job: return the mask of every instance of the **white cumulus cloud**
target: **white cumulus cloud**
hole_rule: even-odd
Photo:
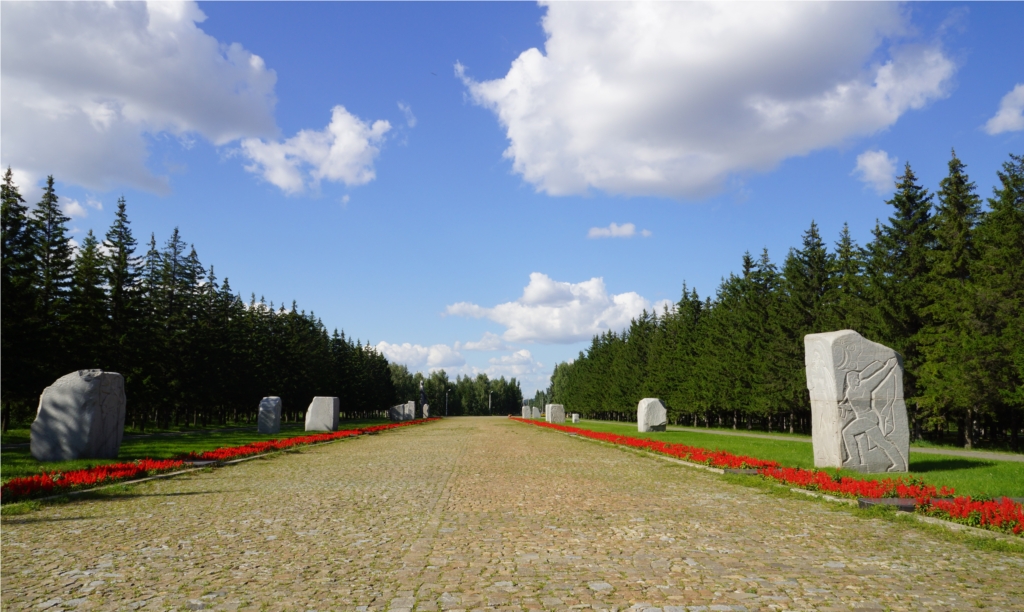
[[[74,218],[85,218],[89,213],[81,203],[74,199],[63,198],[61,204],[62,212],[69,217]]]
[[[853,172],[861,181],[870,186],[878,193],[882,195],[893,192],[895,181],[897,157],[888,155],[884,150],[868,150],[859,155],[856,159],[856,166]]]
[[[530,274],[530,282],[524,289],[522,297],[517,300],[492,307],[484,307],[466,302],[449,305],[446,310],[447,314],[489,319],[507,328],[501,337],[509,342],[571,343],[586,340],[609,329],[620,330],[628,326],[631,319],[652,308],[651,302],[634,292],[609,294],[602,278],[596,277],[580,283],[558,282],[542,273]],[[652,306],[660,310],[661,302]]]
[[[437,344],[429,346],[408,343],[394,344],[382,341],[376,345],[376,350],[390,361],[403,364],[413,369],[418,369],[422,368],[435,369],[465,365],[465,360],[460,353],[452,347],[444,344]]]
[[[485,332],[479,341],[462,343],[457,341],[455,345],[456,350],[485,351],[498,351],[509,350],[509,348],[498,335],[490,332]]]
[[[525,349],[520,349],[508,355],[491,358],[486,372],[491,379],[502,376],[522,378],[540,373],[545,365],[534,359],[530,351]]]
[[[891,126],[904,113],[945,95],[956,68],[939,47],[897,42],[911,29],[905,9],[891,3],[760,3],[628,2],[587,3],[548,3],[543,25],[547,38],[543,51],[531,48],[515,59],[505,77],[487,81],[474,81],[460,62],[455,68],[474,102],[494,111],[510,142],[504,156],[512,160],[513,169],[541,191],[554,195],[579,194],[594,188],[615,194],[699,197],[716,191],[730,175],[771,169],[783,160]]]
[[[1009,131],[1017,131],[1024,130],[1024,84],[1018,84],[1002,98],[998,112],[986,123],[984,129],[988,134],[993,135]]]
[[[308,187],[316,188],[322,180],[343,183],[348,186],[362,185],[375,179],[373,163],[379,152],[384,136],[391,128],[389,121],[377,120],[371,124],[360,119],[339,105],[334,107],[329,125],[323,130],[303,130],[283,142],[267,141],[251,138],[242,141],[242,152],[251,162],[246,168],[289,194],[301,193]]]
[[[598,238],[630,238],[638,234],[634,223],[627,223],[620,225],[613,222],[607,227],[593,227],[589,229],[587,237],[591,239]],[[649,237],[652,233],[648,230],[644,229],[638,233],[645,237]]]
[[[194,2],[13,2],[4,4],[0,41],[3,64],[0,80],[3,133],[2,164],[38,178],[53,173],[59,180],[103,191],[122,183],[161,193],[168,189],[167,177],[155,175],[147,166],[147,137],[167,133],[187,142],[197,134],[219,146],[243,137],[274,135],[276,129],[273,117],[275,74],[261,59],[238,44],[223,44],[197,27],[206,17]]]

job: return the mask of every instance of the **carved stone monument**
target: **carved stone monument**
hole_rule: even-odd
[[[394,421],[400,421],[404,420],[405,404],[400,404],[389,407],[388,412],[388,416],[389,420]]]
[[[572,413],[572,423],[576,424],[580,422],[580,415],[577,413]]]
[[[559,404],[547,404],[545,407],[545,418],[548,423],[555,423],[559,424],[564,423],[565,417],[564,406]]]
[[[258,432],[264,434],[276,434],[280,432],[282,405],[280,397],[274,396],[270,396],[262,399],[259,406],[258,419]]]
[[[416,405],[414,401],[409,401],[404,405],[404,409],[403,420],[415,420],[415,411]]]
[[[525,419],[529,419],[531,416],[531,407],[527,404],[523,404],[522,407],[522,416],[521,418]]]
[[[643,398],[638,405],[637,414],[638,432],[648,432],[665,431],[667,424],[667,410],[658,398]]]
[[[429,404],[423,404],[422,411],[422,418],[426,419],[429,418],[430,409]]]
[[[307,411],[305,422],[305,431],[333,431],[337,430],[339,423],[340,399],[336,397],[314,397]]]
[[[534,419],[540,419],[541,415],[540,411],[538,407],[533,406],[532,408],[531,406],[531,418]]]
[[[909,429],[903,393],[902,357],[892,349],[866,339],[852,329],[807,335],[804,339],[806,376],[812,411],[812,437],[815,466],[852,469],[864,472],[905,472],[908,468],[909,444]]]
[[[36,417],[30,428],[30,448],[32,456],[39,461],[57,461],[90,458],[117,458],[123,435],[126,404],[123,377],[118,373],[93,369],[74,372],[60,378],[44,390],[41,396]]]

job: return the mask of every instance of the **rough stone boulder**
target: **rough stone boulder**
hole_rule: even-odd
[[[275,434],[280,433],[282,406],[282,402],[279,396],[269,396],[262,399],[259,405],[258,418],[258,432],[264,434]]]
[[[902,357],[892,349],[864,338],[852,329],[805,335],[805,369],[812,410],[812,438],[815,467],[846,468],[871,473],[908,471],[909,429],[904,399]]]
[[[58,461],[91,458],[117,458],[123,435],[126,405],[123,377],[118,373],[93,369],[74,372],[60,378],[44,390],[40,398],[36,419],[31,426],[30,446],[33,457],[40,461]]]
[[[307,411],[305,421],[305,431],[333,431],[337,430],[339,424],[340,404],[340,399],[336,397],[314,397]]]
[[[667,424],[667,410],[658,398],[643,398],[638,405],[637,414],[638,432],[644,432],[665,431]]]
[[[545,418],[548,423],[556,423],[560,424],[565,422],[565,417],[564,406],[559,404],[547,404],[545,407]]]

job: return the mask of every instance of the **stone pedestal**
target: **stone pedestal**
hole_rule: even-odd
[[[564,423],[565,419],[564,406],[559,404],[547,404],[545,407],[545,420],[549,423],[555,423],[559,424]]]
[[[314,397],[307,411],[305,422],[305,431],[334,431],[338,429],[340,408],[340,399],[336,397]]]
[[[902,357],[892,349],[866,339],[852,330],[805,335],[805,367],[812,412],[812,438],[815,467],[845,468],[871,473],[908,471],[909,429],[903,393]]]
[[[534,419],[540,419],[541,417],[540,411],[538,407],[531,407],[531,418]]]
[[[117,457],[123,434],[126,405],[123,377],[118,373],[93,369],[74,372],[60,378],[44,390],[41,396],[36,417],[31,426],[30,447],[32,456],[39,461],[59,461],[90,458],[112,459]]]
[[[275,434],[280,433],[282,406],[282,402],[279,396],[270,396],[262,399],[259,406],[258,417],[258,432],[264,434]]]
[[[572,423],[576,424],[580,422],[580,415],[577,413],[572,413],[571,417],[572,421]]]
[[[646,432],[665,431],[667,424],[667,410],[658,398],[643,398],[638,405],[637,414],[638,432]]]

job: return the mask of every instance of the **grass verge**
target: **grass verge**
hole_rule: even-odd
[[[1024,462],[996,461],[951,456],[910,454],[910,473],[923,478],[931,485],[953,487],[959,495],[1024,497]],[[676,431],[642,433],[636,432],[636,424],[583,420],[571,426],[596,431],[682,444],[714,450],[722,450],[735,454],[776,461],[785,466],[810,469],[814,468],[812,446],[802,441],[771,440],[707,433],[680,432]],[[866,476],[856,471],[840,470],[841,474],[862,479]]]
[[[34,459],[28,447],[5,450],[0,455],[0,481],[5,482],[16,477],[29,476],[43,472],[82,469],[100,465],[144,459],[170,459],[193,451],[198,453],[223,447],[238,446],[258,441],[272,440],[295,437],[305,433],[303,424],[284,423],[279,434],[261,434],[255,431],[255,427],[249,430],[218,432],[199,432],[163,437],[158,436],[126,440],[122,443],[117,460],[87,459],[57,462],[40,462]],[[390,422],[385,420],[342,421],[339,430],[368,427]]]

